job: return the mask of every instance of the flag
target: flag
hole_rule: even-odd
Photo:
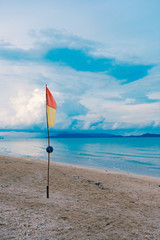
[[[46,85],[46,108],[47,118],[47,122],[48,126],[54,127],[55,118],[56,114],[57,105],[56,102],[53,97],[51,93],[47,87]]]

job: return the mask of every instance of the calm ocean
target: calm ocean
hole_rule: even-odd
[[[54,149],[54,151],[51,156],[51,160],[53,161],[85,166],[102,169],[108,169],[112,170],[128,172],[138,174],[150,176],[160,177],[160,138],[156,138],[151,138],[61,138],[51,139],[51,144]],[[0,139],[0,153],[3,154],[17,156],[21,156],[37,158],[47,160],[47,155],[46,151],[47,143],[47,139],[26,139],[10,140]]]

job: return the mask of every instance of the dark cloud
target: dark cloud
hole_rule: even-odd
[[[60,64],[64,64],[78,71],[82,71],[99,72],[103,72],[105,71],[112,66],[112,59],[102,58],[96,58],[81,50],[65,48],[60,48],[58,49],[53,49],[51,50],[44,56],[45,60],[46,60],[54,62],[59,62]]]
[[[90,54],[81,50],[65,48],[60,48],[56,49],[53,49],[49,50],[47,54],[44,57],[45,60],[59,63],[59,64],[68,66],[78,71],[88,71],[97,73],[100,72],[105,72],[119,80],[125,80],[125,84],[130,82],[135,81],[144,77],[148,75],[148,70],[152,68],[154,66],[152,65],[142,65],[120,64],[116,64],[114,59],[108,58],[103,58],[91,56]]]
[[[18,49],[11,48],[3,45],[1,45],[0,50],[0,58],[11,61],[29,61],[57,63],[62,66],[67,66],[77,71],[97,73],[105,73],[119,80],[124,80],[123,84],[132,82],[142,78],[148,75],[148,71],[154,66],[152,65],[127,64],[125,63],[117,64],[115,59],[102,57],[98,57],[94,56],[89,53],[90,49],[89,48],[84,50],[80,49],[73,49],[65,47],[66,48],[57,48],[49,47],[43,51],[39,45],[39,51],[37,48],[28,50]]]
[[[65,113],[70,117],[81,115],[85,115],[88,111],[88,109],[86,107],[79,103],[77,99],[69,100],[69,99],[63,103],[60,107],[60,111],[61,111]]]
[[[19,49],[10,48],[1,46],[0,49],[0,59],[2,59],[12,61],[28,60],[32,59],[31,58],[30,56],[29,58],[29,52],[25,50]]]
[[[83,127],[85,123],[85,121],[84,120],[80,120],[74,119],[69,127],[70,130],[74,129],[78,129],[78,130],[83,128]]]
[[[154,66],[152,65],[134,65],[126,64],[116,65],[116,64],[110,68],[108,72],[111,75],[120,80],[126,80],[127,84],[128,82],[132,82],[142,78],[148,75],[148,70],[149,70]]]

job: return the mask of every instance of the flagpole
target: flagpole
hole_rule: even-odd
[[[46,188],[47,192],[47,198],[49,198],[49,174],[50,160],[50,152],[48,152],[48,166],[47,179],[47,190]],[[47,126],[48,136],[48,148],[50,146],[50,142],[49,133],[49,126]]]
[[[46,113],[47,125],[48,141],[48,148],[47,146],[46,150],[48,154],[48,164],[47,179],[47,185],[46,190],[47,198],[49,198],[49,175],[50,159],[50,155],[53,151],[53,147],[51,145],[50,147],[50,142],[49,129],[49,125],[48,118],[49,118],[48,114],[47,103],[48,105],[47,100],[48,102],[47,93],[48,88],[47,90],[47,83],[46,85]],[[52,126],[51,124],[50,126]]]
[[[48,164],[47,179],[47,185],[46,190],[47,198],[49,198],[49,173],[50,159],[50,152],[48,151],[47,150],[48,154]],[[48,140],[48,148],[50,146],[50,142],[49,131],[48,119],[47,112],[47,90],[46,93],[46,112],[47,126]],[[47,83],[46,85],[46,91],[47,89]]]

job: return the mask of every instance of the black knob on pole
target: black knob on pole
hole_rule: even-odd
[[[48,146],[46,149],[46,150],[48,153],[52,153],[53,151],[53,147],[52,146]]]

